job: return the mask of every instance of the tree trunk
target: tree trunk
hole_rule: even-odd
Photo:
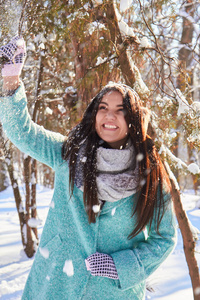
[[[176,215],[181,233],[182,234],[184,250],[185,256],[187,263],[191,280],[192,283],[194,300],[199,300],[200,298],[199,292],[200,288],[200,279],[199,270],[197,262],[195,255],[195,243],[189,224],[187,216],[183,208],[182,204],[179,190],[177,189],[175,184],[173,180],[171,178],[172,192],[173,202],[174,204]]]
[[[114,3],[115,2],[111,1],[107,4],[107,23],[110,33],[112,42],[118,48],[119,45],[123,46],[123,41],[121,35],[115,11]],[[134,71],[133,73],[131,63],[125,46],[125,44],[118,53],[118,59],[123,76],[124,77],[126,82],[129,86],[133,87],[134,84],[136,79],[135,76]]]
[[[192,58],[190,49],[188,49],[187,45],[191,44],[192,42],[194,27],[191,21],[187,18],[183,17],[182,33],[180,45],[182,46],[179,51],[179,66],[180,70],[179,75],[178,75],[176,84],[177,88],[181,90],[183,93],[187,90],[186,81],[187,83],[186,76],[188,76],[185,71],[190,64]],[[185,3],[185,12],[192,17],[194,16],[194,4],[192,0],[187,0]],[[179,139],[180,135],[177,135],[177,137],[174,142],[174,153],[177,158],[179,155]],[[180,118],[177,122],[176,127],[178,131],[180,131],[180,127],[182,122]],[[178,179],[179,173],[177,169],[175,173],[177,179]]]
[[[3,137],[1,142],[2,132],[2,127],[0,123],[0,146],[1,144],[0,149],[0,192],[4,190],[8,187],[8,183],[6,181],[6,165],[3,159]]]
[[[34,241],[32,235],[32,231],[31,227],[28,224],[28,222],[31,216],[30,212],[30,208],[32,210],[31,202],[30,197],[30,184],[31,172],[30,168],[31,158],[32,157],[28,156],[24,159],[24,178],[25,182],[26,198],[26,238],[27,238],[24,250],[28,257],[32,257],[33,256],[35,252]]]
[[[78,103],[77,108],[78,118],[81,119],[83,112],[87,106],[88,105],[88,101],[90,98],[92,87],[89,91],[87,85],[89,85],[88,81],[86,85],[85,82],[85,77],[87,66],[87,58],[84,53],[84,48],[85,46],[80,42],[79,41],[75,33],[72,31],[70,35],[71,35],[71,41],[73,49],[74,61],[75,76],[76,88],[77,86]],[[71,119],[72,124],[77,122],[77,117],[73,118],[73,114],[71,114]]]
[[[5,190],[8,186],[8,184],[6,182],[6,167],[5,163],[1,158],[1,152],[0,154],[0,192]]]
[[[31,170],[31,217],[35,219],[37,218],[36,198],[36,192],[37,174],[37,163],[35,159],[32,159]],[[32,229],[37,240],[38,240],[38,235],[37,228],[32,228]]]
[[[5,158],[5,162],[9,176],[11,184],[13,191],[15,201],[19,219],[22,244],[25,245],[26,238],[24,232],[24,226],[26,223],[26,217],[24,211],[23,202],[21,196],[17,179],[14,175],[14,171],[12,155],[13,151],[12,150],[12,146],[10,142],[7,141],[6,143],[2,135],[0,137],[0,142],[2,146],[3,153]],[[10,143],[9,144],[9,146],[6,146],[6,145],[7,143]]]
[[[32,234],[31,229],[28,225],[28,221],[30,217],[30,188],[29,184],[30,180],[30,169],[29,167],[31,158],[27,157],[24,161],[24,168],[26,195],[26,214],[24,211],[23,203],[19,188],[18,182],[16,177],[14,176],[13,157],[12,145],[9,141],[5,142],[2,136],[0,136],[0,142],[1,142],[4,155],[7,168],[13,191],[15,201],[19,219],[20,225],[21,238],[25,253],[29,258],[33,256],[35,252],[35,247],[34,240]],[[34,229],[34,233],[37,239],[37,229]],[[36,206],[34,202],[32,200],[34,210],[36,210]],[[5,145],[9,143],[9,146]]]
[[[116,54],[118,55],[118,60],[122,74],[125,80],[126,84],[133,88],[134,86],[138,87],[136,91],[139,95],[141,99],[145,101],[149,98],[149,92],[141,77],[140,73],[138,69],[134,64],[131,57],[129,56],[128,51],[129,44],[134,44],[136,49],[137,49],[139,45],[139,41],[137,36],[128,38],[123,38],[120,31],[116,14],[115,10],[115,6],[113,1],[109,1],[107,5],[107,9],[106,13],[107,17],[106,19],[107,25],[109,29],[112,42],[115,46],[116,50]]]
[[[37,228],[31,228],[28,223],[29,219],[32,218],[36,218],[37,216],[36,199],[36,193],[37,163],[35,159],[33,159],[29,156],[27,156],[24,160],[24,175],[26,194],[26,224],[27,242],[25,246],[25,251],[28,257],[32,257],[34,254],[36,250],[36,244],[38,244],[38,237]],[[36,84],[36,91],[35,95],[36,99],[35,105],[34,107],[32,120],[36,123],[36,115],[41,103],[41,99],[37,99],[40,92],[41,88],[42,75],[44,67],[42,59],[42,55],[40,58],[40,67],[38,71],[38,76]]]

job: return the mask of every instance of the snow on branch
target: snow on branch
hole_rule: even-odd
[[[121,0],[120,3],[120,11],[123,12],[124,12],[129,9],[132,3],[132,0]]]
[[[177,115],[180,116],[180,115],[185,113],[189,111],[190,107],[189,103],[188,102],[185,97],[179,89],[176,89],[177,95],[176,99],[177,99],[179,106]]]
[[[200,170],[199,166],[195,163],[192,163],[188,165],[181,160],[181,159],[176,157],[163,143],[160,148],[159,154],[164,153],[166,156],[166,154],[170,157],[171,161],[173,161],[176,165],[178,169],[184,169],[192,174],[200,174]]]
[[[192,164],[189,164],[187,168],[188,168],[189,172],[195,175],[198,174],[200,174],[200,170],[199,166],[195,163],[190,163]]]
[[[180,169],[187,168],[187,166],[181,159],[176,157],[163,143],[160,148],[159,154],[164,153],[166,156],[166,153],[175,164],[176,162],[176,164],[179,170]]]
[[[145,83],[144,82],[142,78],[139,70],[131,58],[130,56],[129,58],[131,63],[131,67],[134,72],[135,76],[135,83],[133,87],[139,95],[148,95],[150,91],[149,90]]]
[[[102,5],[103,4],[103,0],[94,0],[92,1],[94,5],[95,6]]]
[[[168,165],[167,161],[164,161],[164,164],[167,172],[170,179],[171,180],[174,182],[175,186],[175,187],[179,192],[180,188],[176,178],[170,168],[169,163]]]
[[[122,36],[136,37],[135,36],[135,32],[134,34],[133,28],[132,28],[124,21],[122,16],[118,10],[116,6],[117,5],[114,5],[115,9],[115,13],[117,18],[120,32]]]
[[[198,228],[193,225],[189,219],[188,217],[188,221],[190,229],[191,230],[194,241],[198,241],[199,240],[200,232]]]

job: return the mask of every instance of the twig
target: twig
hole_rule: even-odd
[[[28,0],[25,0],[23,4],[22,11],[20,17],[18,29],[18,35],[20,36],[22,32],[23,23],[24,19],[24,15],[26,7]]]

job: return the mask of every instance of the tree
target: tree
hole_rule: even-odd
[[[24,18],[28,23],[24,35],[27,42],[28,56],[23,75],[29,101],[29,109],[31,114],[36,100],[37,112],[34,120],[44,126],[67,135],[69,129],[79,120],[84,109],[92,97],[109,81],[120,81],[129,85],[135,89],[142,99],[145,106],[151,107],[152,115],[149,130],[163,158],[168,164],[173,173],[187,177],[190,173],[199,179],[199,159],[192,165],[178,157],[176,138],[182,134],[184,145],[188,146],[189,152],[199,152],[199,122],[200,106],[198,102],[199,86],[199,54],[199,33],[196,26],[199,22],[200,7],[198,2],[189,0],[180,2],[168,0],[146,1],[141,2],[140,0],[128,1],[97,0],[91,1],[59,1],[47,0],[26,2]],[[187,250],[192,245],[190,254],[187,259],[192,258],[195,265],[195,244],[193,240],[188,241],[187,232],[191,232],[181,205],[179,192],[172,183],[178,221],[182,223],[181,215],[185,221],[181,229]],[[63,106],[62,100],[66,87],[76,90],[77,98],[75,103],[66,100],[65,113],[61,113]],[[195,266],[196,275],[191,273],[191,277],[197,276],[193,285],[194,291],[199,285],[199,275]],[[56,121],[53,127],[52,123],[52,115]],[[42,77],[38,80],[39,73]]]
[[[6,167],[3,156],[3,152],[1,148],[2,148],[1,146],[0,151],[0,192],[6,189],[8,186],[9,185],[6,177]],[[0,138],[3,134],[1,125],[0,124]]]

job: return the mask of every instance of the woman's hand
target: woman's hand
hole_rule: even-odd
[[[26,49],[25,42],[23,38],[18,36],[16,36],[6,45],[1,47],[0,50],[0,56],[2,64],[3,89],[4,91],[15,90],[19,85],[19,77],[21,73],[21,71],[23,67],[26,55]]]
[[[100,253],[96,252],[88,257],[85,261],[86,266],[87,270],[91,272],[91,275],[105,277],[113,279],[118,279],[118,276],[116,268],[113,260],[111,256],[107,255],[108,254]]]

